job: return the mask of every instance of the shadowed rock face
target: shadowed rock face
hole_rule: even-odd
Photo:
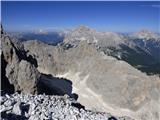
[[[33,61],[34,61],[34,59],[32,60],[32,57],[28,59],[27,55],[26,57],[26,52],[24,51],[23,46],[21,43],[17,43],[10,40],[10,38],[6,35],[5,34],[2,28],[0,29],[2,30],[1,33],[2,33],[1,38],[2,50],[1,59],[3,64],[2,67],[2,87],[3,85],[2,90],[10,89],[10,92],[16,91],[20,91],[26,93],[30,93],[35,94],[37,91],[36,84],[37,86],[37,81],[39,77],[39,73],[35,66],[30,60]],[[14,89],[13,87],[14,85]]]
[[[44,93],[48,95],[54,95],[52,94],[57,95],[64,96],[66,94],[71,97],[77,99],[78,97],[79,96],[75,93],[72,93],[72,83],[71,81],[64,78],[53,77],[52,75],[41,74],[40,79],[38,82],[38,94],[42,94]]]
[[[92,109],[91,108],[104,111],[109,111],[116,114],[116,113],[133,116],[136,118],[141,119],[147,120],[148,118],[158,120],[159,118],[159,112],[158,114],[159,109],[158,105],[160,88],[159,87],[159,79],[157,76],[157,80],[154,80],[145,74],[139,71],[123,61],[119,61],[100,52],[98,52],[94,46],[90,45],[84,41],[80,42],[77,46],[66,49],[62,46],[52,46],[36,41],[29,41],[24,43],[25,49],[30,51],[27,53],[33,55],[37,58],[38,66],[38,70],[43,73],[50,74],[55,75],[53,76],[63,77],[71,80],[73,84],[73,92],[76,92],[78,95],[78,101],[79,101],[88,108]],[[47,64],[51,62],[53,64]],[[152,97],[156,95],[156,98]]]
[[[5,69],[7,65],[7,63],[4,59],[4,55],[2,53],[1,55],[1,89],[7,92],[8,93],[13,93],[14,91],[14,86],[11,84],[10,83],[7,77],[6,76],[6,70]]]

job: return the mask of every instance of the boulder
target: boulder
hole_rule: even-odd
[[[24,60],[21,60],[20,64],[19,65],[19,70],[17,80],[18,84],[20,87],[20,91],[24,92],[25,93],[30,93],[34,94],[37,93],[37,86],[40,75],[39,71],[30,63]]]

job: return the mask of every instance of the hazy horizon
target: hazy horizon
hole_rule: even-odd
[[[85,25],[90,27],[99,31],[106,31],[119,32],[124,33],[137,32],[143,29],[147,29],[154,32],[159,33],[160,24],[158,20],[159,20],[160,16],[160,1],[149,2],[145,1],[141,2],[136,1],[132,2],[110,2],[106,1],[100,2],[88,2],[80,1],[82,2],[74,1],[67,2],[65,1],[37,1],[2,1],[2,16],[1,21],[5,30],[8,31],[16,31],[20,32],[29,31],[36,31],[40,30],[45,31],[72,29],[80,25]]]

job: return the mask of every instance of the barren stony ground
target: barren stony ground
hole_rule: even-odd
[[[101,112],[97,112],[86,110],[85,110],[83,106],[78,103],[73,99],[66,95],[64,96],[59,96],[39,95],[35,96],[31,95],[26,95],[15,93],[11,95],[4,94],[6,95],[0,97],[1,107],[0,105],[0,110],[2,118],[2,120],[133,120],[127,117],[116,117],[106,113]]]

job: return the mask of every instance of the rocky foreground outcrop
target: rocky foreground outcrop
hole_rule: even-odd
[[[11,40],[9,36],[5,34],[2,28],[1,27],[2,32],[1,37],[2,51],[1,55],[2,73],[2,90],[6,90],[12,92],[16,91],[20,91],[25,93],[29,93],[36,94],[37,92],[37,83],[39,79],[40,75],[40,74],[36,68],[36,60],[31,56],[27,56],[26,52],[23,48],[23,46],[20,42],[12,40]]]
[[[74,97],[74,95],[72,95],[72,84],[69,80],[61,78],[55,77],[51,75],[40,73],[37,69],[37,60],[31,55],[27,54],[27,52],[24,48],[22,43],[14,39],[11,39],[8,35],[3,32],[3,29],[1,29],[1,41],[2,45],[1,54],[2,73],[1,84],[1,89],[2,93],[4,91],[9,93],[20,92],[28,94],[39,94],[44,93],[54,95],[52,94],[61,95],[67,94],[70,96]],[[47,63],[51,65],[52,62]]]
[[[10,96],[6,94],[6,95],[0,97],[1,106],[0,109],[2,120],[132,120],[131,118],[125,117],[115,117],[108,113],[99,112],[95,112],[87,110],[84,109],[82,105],[81,105],[73,99],[66,95],[64,96],[55,96],[41,95],[35,96],[27,94],[26,95],[22,94],[18,94],[17,93],[10,95]]]

